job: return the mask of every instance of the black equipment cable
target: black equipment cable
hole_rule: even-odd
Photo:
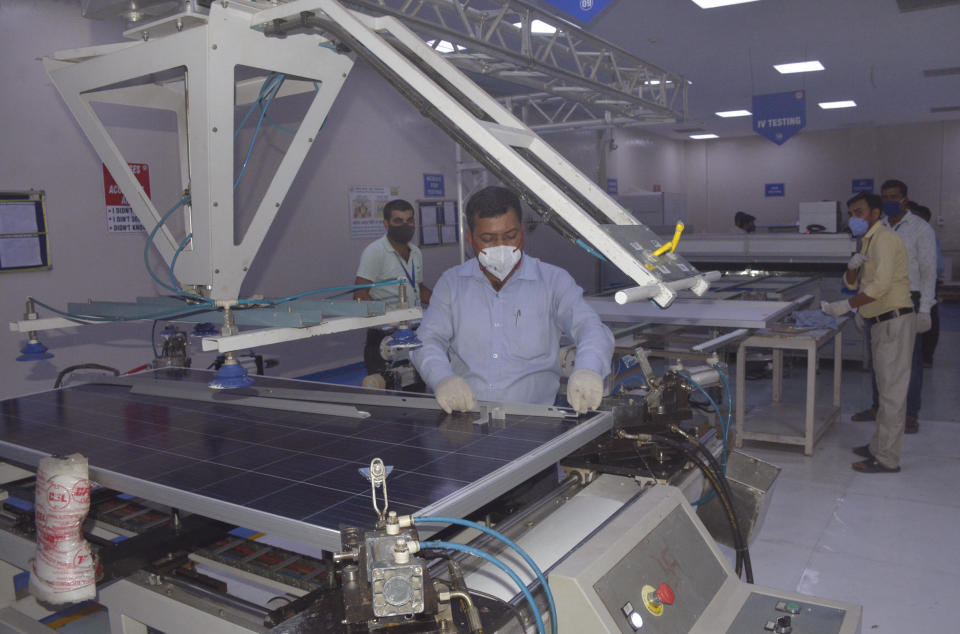
[[[735,568],[738,578],[744,573],[747,583],[753,583],[752,566],[744,539],[733,505],[729,488],[721,472],[716,472],[691,449],[682,443],[664,436],[652,434],[650,439],[672,447],[680,451],[703,472],[714,488],[724,508],[731,527],[736,556],[736,563]]]
[[[683,437],[706,457],[708,462],[718,477],[718,479],[724,488],[732,510],[736,519],[736,510],[733,504],[733,494],[723,468],[716,459],[716,457],[700,441],[677,426],[672,424],[670,429]],[[753,578],[752,563],[750,558],[745,536],[741,533],[741,541],[743,548],[743,557],[745,574],[749,583],[753,583]]]
[[[65,376],[73,371],[81,369],[92,369],[112,372],[116,376],[120,376],[120,371],[112,367],[107,366],[95,363],[87,363],[85,364],[80,364],[67,367],[60,372],[55,380],[54,389],[56,389],[60,387]]]

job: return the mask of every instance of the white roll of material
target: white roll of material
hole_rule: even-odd
[[[82,535],[82,524],[89,510],[90,492],[87,458],[78,453],[65,457],[50,457],[41,459],[38,467],[35,504],[37,539],[37,548],[29,583],[30,591],[37,599],[52,604],[63,604],[93,599],[96,594],[95,578],[96,566],[90,547]]]

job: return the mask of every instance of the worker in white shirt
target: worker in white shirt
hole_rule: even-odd
[[[917,312],[916,329],[918,337],[929,330],[932,324],[931,311],[936,302],[935,295],[937,272],[937,249],[935,233],[930,225],[909,211],[912,202],[907,198],[907,185],[899,180],[890,179],[881,184],[881,195],[884,207],[885,221],[902,239],[908,253],[911,297]],[[907,399],[905,433],[917,433],[919,429],[918,417],[921,406],[921,397],[923,378],[922,343],[916,341],[911,366],[911,376]],[[873,377],[873,406],[852,416],[855,421],[875,420],[878,404],[878,394],[874,372]]]
[[[932,368],[934,355],[939,337],[939,303],[935,303],[930,311],[932,325],[931,329],[921,335],[922,347],[922,359],[924,369]],[[942,283],[944,272],[944,264],[939,236],[937,234],[937,282],[936,289],[938,293]],[[929,208],[911,201],[910,211],[931,225],[932,213]]]
[[[382,212],[386,234],[366,247],[362,253],[355,280],[356,285],[361,286],[379,282],[401,279],[406,287],[406,298],[410,306],[415,305],[418,299],[424,306],[429,303],[432,290],[423,283],[423,264],[421,251],[412,241],[416,228],[413,206],[407,200],[395,199],[386,203]],[[385,369],[386,363],[380,355],[380,342],[389,332],[380,328],[372,328],[368,330],[364,353],[364,361],[369,375],[374,375]],[[394,305],[399,299],[399,284],[357,289],[353,294],[354,299],[363,301],[378,300]]]

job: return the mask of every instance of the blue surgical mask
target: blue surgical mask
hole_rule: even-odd
[[[896,201],[883,201],[882,205],[884,214],[891,218],[894,218],[898,216],[902,213],[902,209],[900,207],[900,203]]]
[[[863,235],[869,230],[869,222],[865,219],[858,217],[853,217],[849,219],[848,225],[853,235],[858,237]]]

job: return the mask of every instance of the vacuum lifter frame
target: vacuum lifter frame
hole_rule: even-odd
[[[194,235],[177,257],[177,275],[183,282],[224,306],[236,303],[243,280],[355,59],[362,58],[505,184],[516,189],[533,209],[570,241],[589,245],[647,290],[657,306],[668,307],[681,289],[690,288],[701,295],[709,285],[696,269],[672,251],[663,253],[663,241],[638,221],[513,114],[395,17],[370,15],[347,7],[339,0],[297,0],[265,9],[249,1],[213,2],[206,20],[165,19],[169,33],[144,40],[63,52],[45,60],[48,73],[83,130],[145,226],[152,230],[163,218],[139,184],[91,104],[103,102],[169,109],[177,114],[182,183],[191,198],[184,207],[181,239],[166,224],[157,232],[156,245],[168,266],[189,232]],[[257,207],[253,222],[239,243],[234,242],[234,108],[256,100],[260,79],[236,82],[235,67],[246,66],[292,76],[277,96],[314,91],[313,101]],[[149,78],[183,70],[183,80],[157,84]],[[24,322],[19,329],[37,330],[36,323]]]

